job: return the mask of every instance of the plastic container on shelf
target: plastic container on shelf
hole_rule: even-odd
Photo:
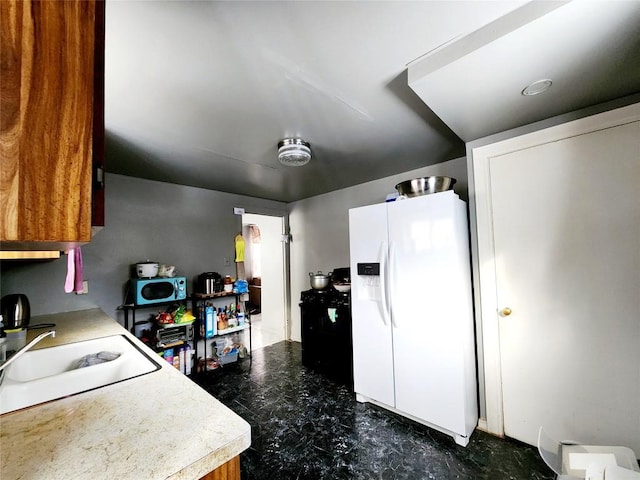
[[[234,348],[233,350],[228,353],[221,355],[218,356],[218,360],[221,365],[229,364],[232,363],[237,362],[238,358],[238,350]]]
[[[232,347],[225,339],[219,339],[221,340],[216,340],[212,346],[215,345],[216,351],[218,358],[218,362],[222,365],[233,363],[238,360],[238,350],[236,347]]]

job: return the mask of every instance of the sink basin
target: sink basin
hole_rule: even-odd
[[[162,367],[124,335],[114,335],[105,337],[26,352],[4,370],[4,377],[0,386],[0,415],[26,407],[99,388],[153,372]],[[116,359],[78,369],[79,360],[86,356],[106,351],[120,354]]]

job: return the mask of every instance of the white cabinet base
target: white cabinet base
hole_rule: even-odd
[[[453,437],[456,444],[465,447],[468,445],[472,431],[466,435],[462,435],[448,430],[424,420],[413,416],[381,402],[377,401],[356,392],[356,401],[360,403],[370,403],[421,424],[445,434]]]

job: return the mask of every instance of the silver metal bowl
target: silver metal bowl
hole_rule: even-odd
[[[395,187],[399,194],[409,197],[415,197],[423,195],[451,190],[456,182],[456,179],[444,176],[431,176],[427,177],[421,177],[399,183]]]

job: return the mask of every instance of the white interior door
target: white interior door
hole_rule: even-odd
[[[499,318],[499,341],[505,435],[534,444],[538,427],[543,426],[559,438],[571,438],[585,442],[625,445],[640,453],[640,196],[637,189],[640,176],[640,122],[636,122],[555,141],[489,159],[497,300],[498,311],[510,307],[512,314]]]
[[[285,266],[284,251],[282,242],[283,224],[283,217],[252,214],[244,214],[243,219],[243,224],[256,224],[260,230],[260,241],[261,311],[259,325],[255,324],[252,334],[254,342],[251,349],[256,349],[286,340],[285,284]],[[251,238],[245,238],[245,242],[250,242]]]

